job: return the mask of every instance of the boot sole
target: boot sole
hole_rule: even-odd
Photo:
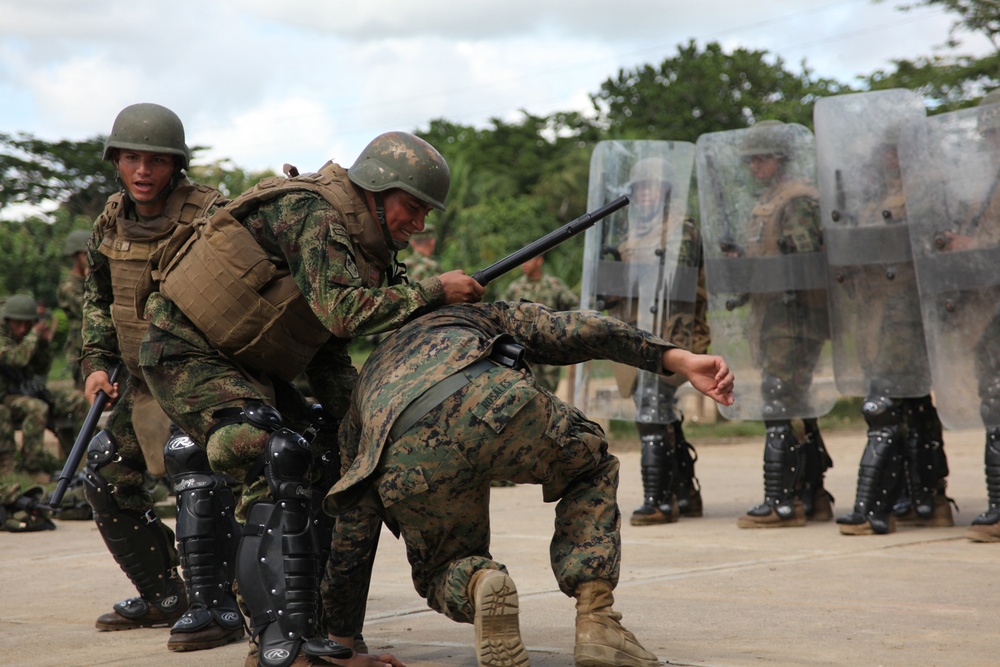
[[[526,667],[531,664],[527,651],[523,644],[519,630],[519,609],[517,592],[512,579],[504,573],[495,569],[482,577],[476,589],[474,602],[475,612],[476,655],[478,667]]]
[[[211,637],[196,639],[183,639],[184,633],[173,633],[167,643],[167,649],[176,652],[184,652],[208,649],[226,645],[243,638],[244,634],[243,628],[237,628],[237,629]]]
[[[975,526],[965,532],[965,537],[971,541],[981,543],[991,543],[1000,542],[1000,535],[989,532],[975,530]]]
[[[588,645],[576,646],[574,659],[576,667],[608,667],[612,665],[619,667],[659,667],[662,663],[658,660],[643,660],[618,650],[602,645]]]
[[[844,535],[856,536],[875,535],[884,535],[896,532],[896,522],[894,517],[890,515],[888,523],[888,533],[876,533],[867,521],[861,524],[839,524],[839,532]]]

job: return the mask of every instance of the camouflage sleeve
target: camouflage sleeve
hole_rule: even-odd
[[[349,354],[344,340],[333,337],[319,349],[305,371],[311,390],[326,412],[338,419],[342,419],[347,412],[350,399],[358,375]]]
[[[29,369],[38,348],[43,341],[35,331],[31,331],[18,343],[13,338],[0,333],[0,365],[21,369]]]
[[[509,304],[504,328],[524,346],[528,362],[555,365],[573,364],[593,359],[606,359],[664,375],[662,367],[662,353],[673,346],[657,336],[631,326],[617,319],[599,314],[594,311],[554,311],[542,305],[530,303]]]
[[[780,224],[782,232],[782,236],[779,242],[782,253],[803,252],[817,252],[821,250],[823,245],[818,203],[815,199],[808,197],[796,197],[787,204],[782,211]]]
[[[81,366],[84,378],[97,370],[106,370],[119,359],[118,343],[114,325],[111,318],[111,305],[114,299],[111,280],[110,265],[106,257],[97,251],[103,237],[104,220],[103,215],[98,221],[87,252],[89,273],[85,283],[84,292]]]
[[[261,208],[258,214],[271,231],[283,257],[287,259],[292,275],[319,320],[338,337],[348,339],[379,333],[398,328],[420,309],[443,304],[444,294],[440,281],[434,278],[419,283],[380,287],[368,286],[380,282],[379,277],[359,275],[356,261],[357,251],[338,213],[318,196],[307,193],[292,193],[282,197],[271,205]]]
[[[70,278],[68,278],[61,283],[57,294],[57,298],[59,306],[66,314],[68,319],[73,320],[78,320],[82,319],[83,309],[84,293],[80,288],[83,284]]]

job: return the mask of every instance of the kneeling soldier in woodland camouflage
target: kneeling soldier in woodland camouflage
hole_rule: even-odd
[[[389,527],[404,537],[415,587],[431,607],[456,621],[475,624],[478,665],[510,667],[528,665],[529,659],[519,633],[517,592],[503,565],[490,558],[489,490],[492,479],[542,485],[545,502],[557,502],[550,561],[562,592],[577,599],[575,664],[596,667],[652,667],[661,663],[620,622],[621,614],[611,609],[620,566],[620,511],[616,500],[619,460],[609,453],[605,433],[576,408],[541,390],[525,362],[567,365],[601,357],[663,375],[684,374],[699,391],[725,405],[731,404],[734,377],[721,357],[686,352],[653,335],[592,311],[555,312],[536,303],[501,303],[449,306],[422,316],[397,331],[376,348],[362,369],[340,441],[360,444],[356,458],[344,450],[344,475],[326,498],[323,508],[334,514],[359,503],[377,508]],[[355,544],[357,559],[369,558],[370,550]],[[358,604],[346,594],[340,604],[349,610]]]

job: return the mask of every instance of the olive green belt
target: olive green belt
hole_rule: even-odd
[[[439,405],[446,399],[491,368],[500,365],[489,357],[485,357],[467,367],[448,376],[431,387],[404,408],[395,421],[389,432],[389,442],[395,441],[427,414],[430,410]]]

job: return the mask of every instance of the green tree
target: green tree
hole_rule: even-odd
[[[591,98],[600,124],[612,139],[668,139],[694,142],[702,134],[746,127],[759,119],[773,119],[800,123],[811,128],[813,103],[818,97],[850,92],[849,87],[830,79],[816,78],[804,64],[801,73],[789,72],[781,58],[771,58],[766,51],[738,49],[727,55],[718,43],[709,43],[701,52],[693,41],[680,46],[675,56],[664,60],[658,65],[643,65],[630,70],[620,70],[616,76],[605,81]]]
[[[220,159],[206,165],[192,165],[188,170],[189,177],[197,183],[214,187],[231,199],[254,186],[263,178],[277,175],[272,170],[254,171],[249,172],[238,166],[229,159]],[[193,150],[201,150],[199,147]]]
[[[94,218],[100,213],[108,196],[118,190],[113,164],[102,160],[105,137],[99,136],[81,141],[62,140],[54,142],[44,141],[24,132],[13,135],[0,133],[0,209],[15,204],[27,204],[35,206],[54,204],[66,207],[71,214]]]

